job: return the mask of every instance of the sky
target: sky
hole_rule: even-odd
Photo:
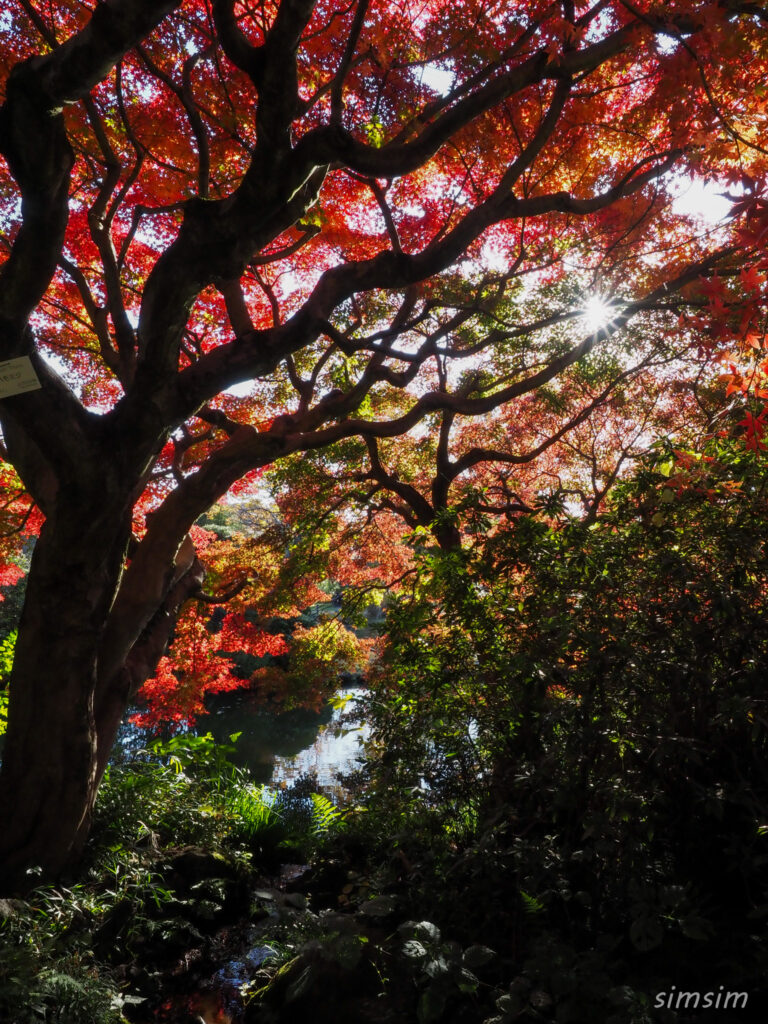
[[[705,182],[701,179],[679,176],[674,182],[672,188],[678,193],[673,203],[674,213],[696,217],[701,220],[704,225],[711,226],[726,218],[731,208],[731,203],[723,194],[726,190],[725,185],[715,182]]]

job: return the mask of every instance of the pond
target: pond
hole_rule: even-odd
[[[256,782],[275,785],[290,782],[304,773],[316,773],[321,787],[338,798],[344,792],[337,779],[337,773],[348,773],[357,769],[368,729],[354,717],[354,700],[364,692],[360,687],[345,687],[335,695],[348,700],[345,706],[334,708],[329,702],[320,713],[301,708],[279,712],[265,708],[263,702],[247,691],[237,691],[216,697],[207,715],[201,716],[190,731],[197,735],[210,733],[218,743],[228,744],[233,734],[240,733],[231,760],[249,769]],[[138,749],[153,737],[150,733],[126,723],[118,736],[118,748],[125,753]]]

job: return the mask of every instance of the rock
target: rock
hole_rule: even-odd
[[[312,869],[307,864],[285,864],[281,866],[280,875],[281,888],[287,892],[291,892],[304,890],[308,882],[312,879],[313,875]]]
[[[294,892],[285,895],[284,900],[284,904],[298,909],[304,909],[307,905],[307,900],[306,896],[300,893]]]
[[[209,932],[223,924],[236,922],[243,914],[243,908],[248,906],[249,898],[247,874],[241,865],[216,852],[192,847],[182,851],[161,867],[165,882],[174,891],[183,907],[175,907],[173,912],[190,919],[196,925]]]
[[[324,932],[328,934],[334,932],[348,934],[365,934],[367,930],[362,921],[347,913],[341,913],[331,910],[322,910],[319,915],[319,920]]]
[[[362,916],[378,919],[390,917],[397,908],[397,901],[395,897],[391,895],[385,894],[376,896],[360,905],[359,912]]]
[[[294,959],[281,966],[256,999],[247,1005],[245,1019],[246,1024],[293,1024],[297,1021],[310,1021],[314,1024],[361,1024],[358,1012],[360,999],[375,996],[379,988],[379,977],[370,959],[371,950],[361,935],[330,933],[323,938],[306,943]],[[334,923],[325,918],[323,925]]]
[[[0,899],[0,920],[6,920],[17,915],[28,906],[23,901],[14,899]]]
[[[279,895],[279,890],[273,889],[265,889],[261,889],[255,890],[253,895],[260,900],[275,901]]]
[[[215,851],[208,851],[193,847],[185,850],[175,856],[170,862],[170,869],[186,883],[188,888],[204,879],[219,878],[237,879],[240,874],[238,866],[221,854]]]

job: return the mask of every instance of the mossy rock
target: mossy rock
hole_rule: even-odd
[[[12,899],[6,899],[4,898],[0,900],[0,921],[9,919],[19,915],[29,909],[29,905],[22,900]]]
[[[245,1024],[291,1024],[299,1020],[310,1020],[315,1024],[359,1023],[359,999],[376,995],[380,984],[366,945],[361,936],[346,934],[308,943],[296,957],[280,967],[267,985],[258,992],[246,1011]]]
[[[238,880],[242,874],[242,869],[238,864],[219,852],[190,847],[175,855],[169,862],[169,872],[164,872],[175,888],[188,890],[205,879],[221,879]]]

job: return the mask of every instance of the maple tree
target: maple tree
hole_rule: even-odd
[[[1,15],[0,350],[4,359],[30,359],[40,387],[0,399],[7,499],[7,562],[26,531],[37,535],[16,648],[0,787],[0,863],[9,882],[35,864],[51,875],[77,857],[116,730],[132,694],[157,671],[183,604],[203,591],[205,566],[189,533],[199,516],[240,481],[298,453],[328,452],[328,468],[366,453],[371,494],[395,503],[447,545],[457,542],[447,494],[456,479],[477,466],[528,463],[580,425],[623,384],[668,358],[664,344],[720,346],[724,331],[738,349],[754,330],[724,317],[721,333],[678,318],[690,307],[704,317],[699,279],[755,263],[745,287],[757,293],[760,283],[764,104],[765,10],[757,4],[682,0],[672,4],[603,0],[592,4],[466,0],[462,4],[326,0],[107,0],[98,4],[10,0]],[[748,171],[754,184],[737,197],[743,208],[730,226],[701,232],[671,201],[674,174],[696,174],[738,185]],[[647,330],[571,402],[551,403],[544,434],[529,420],[543,408],[537,400],[610,339],[645,317]],[[387,462],[394,438],[422,439],[432,430],[434,470],[428,498]],[[610,328],[589,331],[581,314],[593,291],[611,300]],[[530,427],[509,432],[517,411]],[[490,414],[495,430],[472,423]],[[227,581],[208,598],[227,598]]]

